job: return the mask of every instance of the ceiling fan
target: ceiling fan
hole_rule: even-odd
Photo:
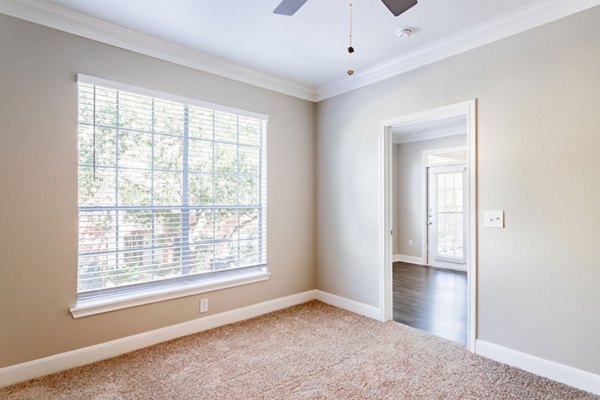
[[[382,0],[383,3],[389,10],[394,16],[398,16],[403,13],[417,4],[417,0]],[[286,15],[290,16],[295,14],[308,0],[282,0],[280,4],[275,8],[274,12],[275,14]]]
[[[282,0],[272,13],[276,14],[290,16],[295,14],[308,0]],[[382,0],[382,2],[389,10],[396,17],[403,13],[417,4],[417,0]],[[346,48],[349,55],[349,69],[345,72],[349,76],[354,75],[354,70],[352,68],[352,56],[355,51],[355,49],[352,43],[352,0],[348,0],[349,4],[349,46]]]

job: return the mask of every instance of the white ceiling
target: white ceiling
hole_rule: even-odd
[[[292,18],[271,13],[280,0],[0,0],[0,13],[181,65],[310,101],[319,101],[369,85],[440,60],[459,54],[593,7],[600,6],[600,0],[420,0],[418,4],[399,17],[393,17],[379,0],[354,0],[354,45],[357,50],[353,58],[354,76],[345,76],[348,65],[348,7],[347,0],[311,0]],[[408,40],[398,40],[394,31],[407,26],[416,27],[416,34]]]
[[[348,66],[347,44],[348,40],[348,0],[309,0],[292,18],[271,13],[280,0],[104,0],[100,1],[80,0],[47,0],[53,3],[117,25],[177,44],[254,69],[312,87],[319,87],[344,77]],[[354,46],[353,67],[359,75],[361,70],[440,40],[446,37],[535,2],[535,0],[419,0],[419,4],[399,17],[394,17],[379,0],[353,0],[354,24]],[[416,32],[409,40],[398,40],[394,31],[407,26],[416,27]]]

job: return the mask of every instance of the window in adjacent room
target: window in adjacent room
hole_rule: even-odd
[[[79,79],[78,204],[78,262],[77,289],[79,301],[160,290],[218,281],[246,274],[266,271],[266,117],[130,87],[93,78]]]

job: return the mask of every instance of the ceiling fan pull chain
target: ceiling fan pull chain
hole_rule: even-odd
[[[349,54],[349,68],[347,71],[347,75],[351,75],[355,72],[352,68],[352,55],[354,52],[354,48],[352,44],[352,0],[349,0],[349,46],[347,50]]]

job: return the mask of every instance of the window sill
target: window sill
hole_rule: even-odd
[[[200,282],[193,284],[184,284],[174,287],[162,289],[150,289],[147,291],[128,295],[126,294],[121,294],[105,298],[78,302],[76,306],[70,309],[73,318],[80,318],[113,311],[183,297],[254,283],[270,279],[270,273],[266,271],[254,271],[234,276]]]

